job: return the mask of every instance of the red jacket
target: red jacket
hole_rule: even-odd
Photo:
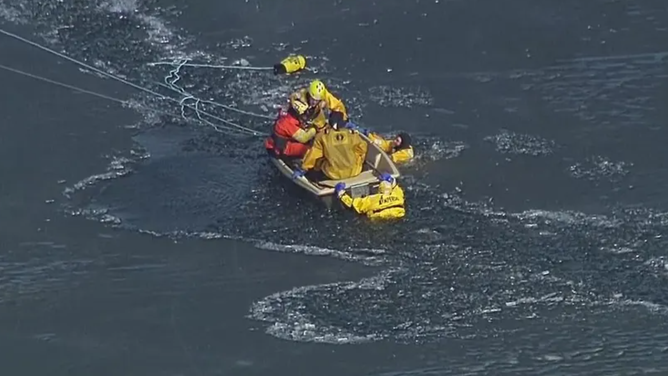
[[[301,125],[299,120],[288,113],[282,112],[274,123],[273,132],[265,141],[265,148],[270,151],[273,151],[276,156],[283,155],[289,157],[303,157],[310,146],[294,139],[293,137],[298,131],[302,130]]]

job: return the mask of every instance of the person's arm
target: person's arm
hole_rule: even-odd
[[[317,160],[325,155],[323,153],[322,141],[322,137],[316,137],[312,147],[307,151],[304,157],[302,164],[302,170],[306,171],[314,168]]]
[[[307,103],[306,98],[306,89],[299,89],[289,95],[289,102],[296,100],[306,103]]]
[[[385,139],[381,136],[375,133],[369,133],[368,136],[371,139],[373,143],[377,145],[386,153],[391,153],[393,148],[393,140],[387,140]]]
[[[398,164],[407,162],[413,159],[414,155],[414,153],[412,147],[411,148],[403,149],[397,151],[391,155],[391,158],[393,162]]]
[[[362,214],[366,214],[371,208],[371,201],[368,196],[363,198],[356,198],[354,199],[343,190],[339,197],[342,202],[345,206],[349,208],[353,208],[357,213]]]
[[[306,144],[307,143],[312,139],[314,138],[316,134],[316,129],[313,127],[311,127],[307,130],[301,129],[301,128],[296,131],[293,135],[292,138],[298,142]]]
[[[341,100],[335,97],[335,96],[328,92],[325,99],[327,106],[329,110],[335,112],[339,112],[343,114],[344,118],[343,120],[346,121],[348,120],[348,115],[345,106]]]
[[[357,140],[355,144],[353,149],[355,154],[358,159],[357,160],[360,165],[363,165],[368,151],[368,143],[362,139],[362,137],[357,134],[353,135]]]

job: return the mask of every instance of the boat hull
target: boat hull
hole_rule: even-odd
[[[319,199],[326,205],[328,209],[332,208],[335,202],[335,193],[334,188],[337,183],[342,182],[346,184],[346,192],[354,198],[361,197],[376,193],[378,189],[380,175],[384,173],[388,173],[396,179],[400,177],[400,172],[388,154],[364,135],[360,134],[364,140],[368,143],[368,149],[363,170],[358,176],[351,178],[339,180],[334,180],[312,181],[306,176],[295,179],[291,177],[297,167],[301,164],[301,160],[278,158],[270,155],[269,157],[272,163],[279,171],[282,175],[307,192],[311,195]]]

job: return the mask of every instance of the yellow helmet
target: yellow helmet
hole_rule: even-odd
[[[310,83],[308,92],[309,96],[315,100],[323,100],[327,91],[326,87],[322,81],[315,79],[317,80],[314,80]]]
[[[308,109],[308,105],[306,104],[302,101],[298,99],[291,99],[290,104],[291,108],[300,116],[305,114]]]

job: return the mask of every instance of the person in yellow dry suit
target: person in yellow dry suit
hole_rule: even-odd
[[[346,125],[347,128],[357,130],[368,137],[385,152],[390,155],[393,162],[397,164],[402,164],[411,161],[414,157],[414,150],[412,144],[410,135],[405,132],[400,132],[392,139],[386,139],[378,134],[363,128],[360,128],[355,124],[349,121]]]
[[[353,198],[345,192],[345,183],[338,183],[335,187],[335,191],[337,196],[346,207],[352,208],[358,213],[364,215],[373,220],[378,220],[399,219],[405,217],[404,196],[403,188],[399,187],[394,178],[389,174],[385,173],[381,175],[378,193],[364,197],[357,198]]]
[[[362,170],[368,149],[368,144],[357,131],[343,127],[344,122],[340,113],[333,113],[330,117],[330,126],[321,133],[317,134],[310,149],[306,153],[303,159],[301,170],[296,170],[293,174],[293,178],[303,177],[306,171],[311,171],[310,179],[318,181],[325,180],[342,180],[359,175]]]
[[[332,113],[340,113],[340,116],[345,123],[349,119],[346,108],[342,101],[329,92],[329,91],[321,80],[315,80],[310,83],[309,88],[303,88],[290,95],[290,99],[298,99],[309,105],[309,110],[307,113],[308,123],[315,126],[319,133],[323,131],[327,124],[327,116],[325,110],[330,111],[330,117]]]

